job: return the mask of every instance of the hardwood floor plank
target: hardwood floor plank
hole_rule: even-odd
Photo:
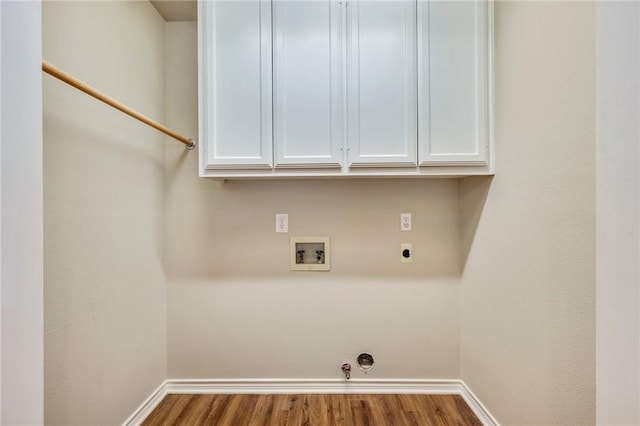
[[[176,394],[174,395],[167,395],[153,412],[148,416],[143,425],[150,425],[167,426],[175,424],[179,421],[179,417],[185,409],[187,405],[192,398],[192,395],[184,395]]]
[[[268,394],[258,395],[255,407],[251,411],[251,416],[249,419],[249,425],[258,426],[266,426],[271,424],[270,420],[272,417],[273,412],[273,408],[274,395]]]
[[[395,394],[387,395],[369,394],[365,395],[351,394],[330,395],[314,394],[304,395],[300,394],[278,395],[167,395],[145,421],[144,426],[208,425],[225,426],[299,426],[304,425],[333,426],[405,426],[448,425],[473,426],[482,424],[460,395],[413,395]]]
[[[371,417],[378,420],[381,424],[390,424],[390,420],[386,415],[384,408],[384,399],[382,395],[371,395],[372,397],[369,402],[369,408],[371,412]]]
[[[407,395],[399,395],[389,395],[388,399],[391,405],[390,412],[390,416],[392,421],[398,421],[398,423],[407,426],[412,425],[416,425],[416,421],[409,411],[406,403]]]
[[[223,399],[217,410],[212,413],[208,417],[209,421],[213,424],[217,425],[224,426],[232,424],[233,420],[237,410],[237,406],[239,401],[236,399],[237,395],[215,395],[219,398],[222,397]]]
[[[201,425],[210,413],[212,404],[213,404],[215,395],[192,395],[191,398],[180,416],[180,422],[184,424],[197,425]]]
[[[330,395],[329,409],[333,416],[333,422],[330,424],[336,425],[353,426],[350,414],[349,403],[346,396],[340,395]]]
[[[303,409],[304,395],[290,395],[290,404],[288,412],[288,422],[285,424],[292,425],[302,425],[302,413]]]
[[[321,394],[319,395],[305,395],[305,410],[307,414],[303,420],[308,422],[309,425],[317,425],[321,424],[330,425],[328,404],[327,400],[328,396]]]

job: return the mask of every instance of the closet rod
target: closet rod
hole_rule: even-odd
[[[42,62],[42,70],[47,73],[56,78],[93,97],[126,114],[148,125],[185,144],[187,149],[192,150],[196,145],[194,141],[178,134],[170,129],[143,115],[114,99],[94,88],[62,70],[44,60]]]

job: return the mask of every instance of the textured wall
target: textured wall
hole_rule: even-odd
[[[376,368],[367,376],[374,378],[458,378],[459,328],[458,317],[460,261],[458,225],[458,182],[453,180],[320,180],[294,181],[235,181],[224,183],[197,177],[197,156],[174,143],[167,147],[167,270],[169,282],[168,374],[170,378],[339,378],[339,367],[345,360],[353,363],[359,351],[370,351],[376,359]],[[167,117],[172,126],[191,136],[197,133],[197,86],[196,25],[192,23],[168,23],[167,44]],[[332,272],[289,272],[289,235],[327,235],[331,238]],[[400,242],[412,242],[415,254],[413,265],[399,263]],[[275,213],[289,213],[290,234],[275,234]],[[399,232],[399,213],[413,212],[413,233]]]
[[[154,130],[46,75],[44,79],[45,275],[45,421],[49,424],[121,424],[166,377],[166,290],[163,267],[164,137]],[[43,2],[43,58],[154,119],[162,121],[164,112],[164,21],[148,2],[66,2]]]
[[[595,37],[594,4],[589,2],[505,2],[496,3],[495,98],[496,175],[490,187],[481,179],[467,179],[461,184],[462,230],[466,260],[461,287],[461,376],[502,424],[593,424],[595,420],[595,240]]]
[[[604,425],[640,424],[640,172],[640,4],[636,2],[599,2],[596,7],[597,15],[597,160],[596,177],[597,199],[596,255],[597,374],[597,423]]]

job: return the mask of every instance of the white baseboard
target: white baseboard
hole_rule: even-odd
[[[493,417],[489,411],[469,388],[464,381],[460,381],[461,386],[462,390],[460,394],[467,404],[478,418],[484,425],[492,425],[499,426],[498,421]]]
[[[358,379],[352,379],[348,381],[341,379],[171,379],[166,381],[125,421],[124,426],[133,426],[141,424],[144,420],[167,394],[320,394],[324,393],[345,394],[454,394],[462,397],[482,423],[487,426],[500,426],[489,412],[470,390],[462,380],[456,380]]]
[[[145,400],[123,424],[123,426],[129,426],[140,425],[158,405],[167,394],[166,387],[166,380]]]
[[[349,380],[339,379],[248,379],[190,380],[166,380],[167,393],[174,394],[184,393],[193,394],[203,393],[208,394],[308,394],[331,393],[335,394],[360,393],[387,393],[456,394],[460,393],[460,382],[456,380],[388,380],[354,379]]]

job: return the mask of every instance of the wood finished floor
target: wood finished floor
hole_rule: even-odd
[[[314,394],[310,395],[209,395],[172,394],[166,396],[144,422],[142,426],[171,425],[213,425],[228,426],[259,425],[338,425],[343,426],[388,425],[398,426],[411,425],[482,425],[460,395],[351,395],[347,394],[335,395]]]

